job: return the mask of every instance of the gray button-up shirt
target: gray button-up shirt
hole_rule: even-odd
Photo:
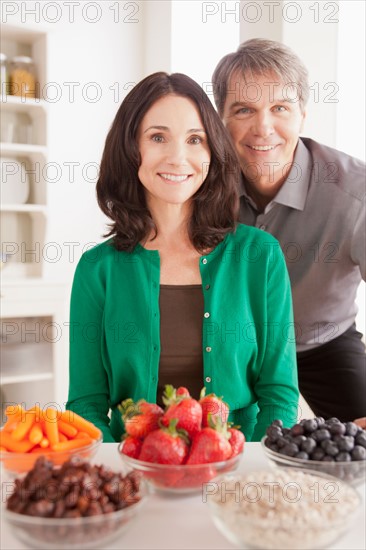
[[[355,158],[306,138],[301,138],[297,145],[293,165],[287,179],[277,194],[262,213],[258,212],[256,205],[246,192],[246,182],[242,181],[241,192],[240,221],[267,231],[277,238],[285,256],[292,286],[297,350],[303,351],[325,343],[340,335],[354,323],[357,312],[355,297],[361,278],[366,279],[365,164]]]

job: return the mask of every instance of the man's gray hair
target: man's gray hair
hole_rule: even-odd
[[[243,42],[238,48],[236,52],[227,55],[221,59],[214,72],[212,78],[214,98],[219,115],[222,117],[229,86],[233,74],[244,77],[247,82],[255,82],[255,76],[267,76],[273,72],[285,85],[293,84],[296,88],[301,110],[304,111],[309,95],[308,72],[302,61],[290,48],[279,42],[257,38]]]

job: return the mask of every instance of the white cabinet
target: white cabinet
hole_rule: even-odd
[[[5,186],[14,185],[22,185],[26,181],[29,191],[26,201],[19,203],[6,200],[1,200],[1,261],[7,265],[2,274],[3,280],[25,277],[42,277],[42,253],[46,236],[47,202],[47,188],[45,178],[45,170],[47,163],[47,103],[40,97],[46,82],[46,51],[47,41],[46,34],[26,31],[22,28],[11,27],[4,24],[2,29],[1,52],[7,56],[8,60],[20,55],[31,57],[34,61],[37,97],[33,98],[25,94],[19,96],[7,95],[10,87],[8,83],[2,81],[1,94],[1,154],[2,162],[1,185],[5,195]]]
[[[9,86],[6,82],[1,85],[1,188],[4,199],[1,203],[1,262],[2,266],[1,311],[1,345],[2,349],[1,388],[2,400],[6,402],[23,402],[29,408],[36,402],[42,404],[56,402],[63,406],[67,397],[68,376],[67,357],[68,342],[67,311],[68,298],[64,285],[49,282],[43,278],[44,270],[43,253],[47,236],[48,201],[47,196],[47,149],[48,103],[41,98],[46,84],[47,34],[22,27],[16,27],[2,24],[1,51],[10,59],[16,56],[28,56],[34,60],[36,87],[36,97],[8,95]],[[16,185],[23,184],[22,193],[16,193]],[[25,197],[23,192],[25,183],[28,189]],[[17,200],[22,194],[23,200]]]

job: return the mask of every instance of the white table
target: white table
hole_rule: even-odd
[[[176,549],[184,550],[189,549],[198,549],[216,550],[234,549],[235,547],[218,532],[211,519],[207,504],[202,503],[202,494],[193,496],[175,497],[151,496],[140,515],[125,533],[111,545],[107,549],[134,549],[138,550],[147,549],[151,550]],[[360,515],[359,521],[354,528],[330,548],[334,550],[364,550],[366,546],[365,523],[365,515],[366,485],[357,488],[363,498],[363,511]],[[239,468],[244,472],[254,471],[260,469],[270,469],[259,443],[246,443],[245,453]],[[103,463],[117,471],[121,468],[121,461],[117,452],[117,444],[102,444],[93,461],[96,465]],[[1,522],[1,550],[20,550],[25,548],[11,533],[9,527],[2,517]]]

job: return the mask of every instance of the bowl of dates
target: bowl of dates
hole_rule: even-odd
[[[262,440],[262,447],[267,457],[273,466],[304,468],[308,470],[314,470],[334,476],[355,486],[364,482],[366,477],[366,431],[352,422],[342,422],[336,418],[324,419],[320,417],[309,419],[304,419],[290,428],[284,428],[280,420],[273,421],[266,431],[266,435]]]
[[[120,536],[139,512],[147,494],[147,489],[140,476],[133,472],[125,474],[113,472],[106,467],[93,465],[76,456],[58,467],[43,457],[39,458],[33,468],[27,475],[12,482],[13,490],[7,499],[3,513],[5,520],[9,523],[13,533],[22,543],[32,548],[52,550],[67,549],[84,549],[105,548],[114,540]]]

